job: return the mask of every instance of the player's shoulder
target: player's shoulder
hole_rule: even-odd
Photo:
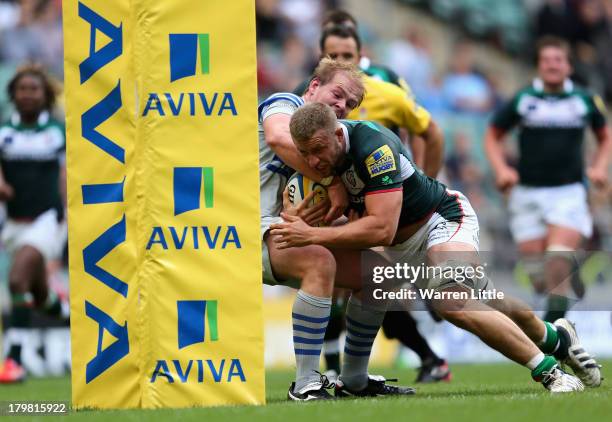
[[[372,178],[382,173],[396,168],[396,158],[399,152],[397,147],[392,137],[388,136],[387,129],[373,122],[367,121],[356,121],[353,126],[352,131],[352,136],[349,136],[350,147],[349,148],[349,154],[358,171],[363,175]]]
[[[581,85],[575,85],[573,88],[572,94],[581,98],[586,103],[589,110],[591,111],[600,113],[604,115],[607,114],[607,108],[605,103],[603,99],[600,95],[593,91],[588,88]]]
[[[303,98],[293,93],[289,92],[279,92],[271,95],[261,102],[258,107],[258,116],[260,120],[264,111],[272,106],[286,106],[294,108],[298,108],[304,104]]]
[[[598,96],[597,94],[588,88],[582,85],[578,84],[574,84],[571,91],[572,94],[575,95],[588,99],[593,99]]]
[[[289,92],[279,92],[268,96],[265,100],[260,103],[260,107],[270,105],[276,102],[281,102],[279,101],[287,102],[291,103],[299,107],[304,104],[303,98],[293,93]]]
[[[2,120],[4,121],[0,121],[0,130],[4,130],[3,131],[12,129],[13,126],[12,125],[10,121],[11,120]]]
[[[364,78],[364,83],[366,90],[367,95],[379,95],[389,99],[393,101],[400,101],[406,99],[407,95],[405,91],[400,87],[389,82],[384,81],[373,77],[368,76]]]
[[[512,98],[513,100],[517,100],[517,101],[521,98],[527,96],[541,96],[542,94],[542,90],[540,89],[532,83],[530,84],[526,84],[520,87],[515,93]]]
[[[347,129],[350,145],[349,151],[351,155],[357,159],[361,159],[369,156],[383,145],[389,145],[394,148],[392,132],[383,126],[375,122],[364,120],[342,120],[341,122]]]
[[[54,117],[50,117],[48,121],[45,123],[44,128],[48,128],[57,129],[61,131],[65,131],[65,125],[59,120]]]
[[[393,70],[386,66],[381,64],[370,63],[368,67],[363,69],[364,73],[369,76],[397,85],[399,85],[399,77]]]

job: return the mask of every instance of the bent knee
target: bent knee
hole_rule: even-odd
[[[336,268],[336,262],[332,252],[325,248],[326,247],[312,245],[305,248],[302,255],[302,259],[306,264],[305,269],[309,272],[314,272],[323,275],[329,275],[333,278],[335,276]]]

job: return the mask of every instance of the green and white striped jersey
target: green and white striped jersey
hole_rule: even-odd
[[[575,86],[569,79],[565,81],[563,92],[557,93],[545,93],[541,79],[535,79],[533,84],[521,90],[493,116],[492,126],[504,132],[518,126],[519,134],[519,156],[518,168],[521,184],[529,186],[558,186],[583,181],[584,173],[583,141],[585,128],[589,126],[595,131],[602,129],[606,125],[605,116],[605,107],[601,98]]]

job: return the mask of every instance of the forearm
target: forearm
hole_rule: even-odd
[[[507,167],[508,165],[505,160],[503,148],[500,136],[496,135],[495,131],[491,128],[489,128],[486,133],[484,142],[485,152],[491,166],[496,173],[501,169]]]
[[[329,227],[316,227],[312,228],[312,243],[328,247],[355,249],[364,249],[377,246],[384,246],[389,245],[392,240],[396,230],[396,228],[387,227],[382,219],[372,216],[367,216],[341,226]]]
[[[432,122],[429,129],[427,130],[425,138],[425,157],[424,168],[425,174],[433,178],[436,177],[442,165],[444,150],[444,142],[443,133],[436,124]]]
[[[309,166],[299,153],[291,140],[288,142],[277,142],[269,143],[270,147],[277,156],[288,166],[312,180],[320,182],[323,176]]]
[[[610,155],[612,151],[612,139],[609,128],[605,127],[602,131],[597,134],[598,146],[593,164],[592,166],[606,169],[608,166]]]
[[[412,159],[414,163],[418,167],[425,170],[425,151],[426,147],[424,139],[420,136],[413,135],[415,136],[411,136],[407,145],[409,145],[412,155]]]

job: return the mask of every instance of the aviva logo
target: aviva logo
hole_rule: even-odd
[[[212,208],[214,204],[214,173],[212,167],[175,167],[173,180],[174,202],[174,216],[193,210],[199,209],[201,204],[200,200],[203,186],[204,208]]]
[[[209,74],[210,70],[210,47],[209,34],[195,34],[169,34],[170,68],[170,81],[172,82],[179,79],[196,75],[198,51],[200,59],[200,70],[201,74]]]
[[[241,249],[241,243],[237,227],[233,225],[226,225],[176,226],[154,226],[146,246],[147,251],[153,248],[166,250],[171,249],[181,250],[185,249],[202,250],[201,251],[231,248]],[[202,197],[204,208],[212,208],[214,204],[214,172],[212,167],[174,167],[173,175],[174,216],[202,208]]]
[[[206,328],[205,315],[207,320],[210,341],[216,341],[219,339],[217,322],[217,300],[183,300],[177,301],[178,323],[178,348],[181,349],[191,345],[204,342],[206,334]]]

